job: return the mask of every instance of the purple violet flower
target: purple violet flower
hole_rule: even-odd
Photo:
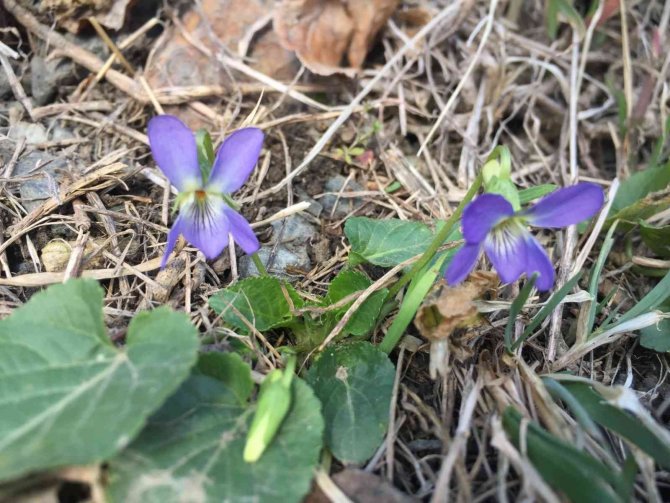
[[[554,268],[546,252],[535,238],[530,233],[526,225],[547,228],[561,228],[578,223],[593,216],[603,206],[604,194],[600,187],[592,183],[579,183],[573,186],[557,190],[543,198],[533,206],[527,209],[515,212],[511,204],[502,196],[495,194],[483,194],[466,206],[462,218],[462,228],[465,245],[455,254],[445,274],[445,278],[450,285],[455,285],[463,281],[473,269],[483,249],[504,283],[509,283],[518,279],[524,273],[529,277],[534,273],[539,273],[535,286],[540,291],[550,290],[554,283]]]
[[[168,235],[167,246],[161,265],[163,269],[180,233],[189,242],[203,252],[208,259],[213,259],[220,255],[228,244],[230,233],[237,244],[248,254],[254,254],[259,248],[259,242],[248,222],[231,207],[232,201],[229,194],[241,188],[255,167],[261,151],[264,135],[260,129],[251,127],[237,130],[228,137],[218,149],[208,180],[204,180],[198,163],[198,152],[194,134],[182,121],[172,115],[162,115],[151,118],[147,130],[152,154],[158,166],[179,192],[177,202],[180,212]]]

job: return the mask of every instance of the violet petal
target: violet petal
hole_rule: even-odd
[[[208,183],[208,187],[224,193],[230,193],[240,189],[249,177],[257,162],[261,151],[264,135],[260,129],[251,127],[237,130],[228,137],[218,149]]]
[[[464,280],[469,274],[475,266],[480,254],[480,244],[464,244],[453,257],[445,273],[445,279],[450,286],[455,286]]]
[[[481,243],[494,226],[502,220],[514,214],[514,210],[512,206],[504,197],[494,194],[483,194],[468,204],[464,210],[462,218],[462,225],[463,235],[467,243]]]
[[[526,246],[525,241],[529,234],[523,227],[517,226],[512,227],[507,227],[488,236],[484,243],[484,247],[486,254],[500,277],[503,283],[510,283],[519,278],[519,276],[525,272],[526,260]]]
[[[191,130],[178,118],[170,115],[160,115],[152,118],[147,127],[147,132],[152,153],[157,165],[174,186],[180,191],[189,190],[202,186],[202,181],[198,161],[195,138]]]
[[[227,205],[219,198],[208,196],[201,201],[196,202],[195,198],[182,206],[180,216],[181,222],[180,229],[187,241],[203,252],[207,259],[213,259],[219,256],[229,243],[229,237],[230,225],[225,212]]]
[[[583,182],[575,185],[557,190],[543,198],[537,203],[523,213],[530,225],[547,228],[560,228],[579,223],[595,215],[604,203],[604,194],[602,189],[594,183]]]
[[[538,277],[535,284],[536,289],[542,292],[550,290],[553,286],[555,277],[554,267],[545,250],[533,236],[529,235],[525,239],[526,253],[526,274],[529,279],[533,273],[538,273]]]
[[[229,207],[225,207],[225,213],[230,225],[230,232],[232,235],[235,242],[243,249],[245,253],[250,255],[258,251],[260,244],[253,230],[247,220],[241,215]]]

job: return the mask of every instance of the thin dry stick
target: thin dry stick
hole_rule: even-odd
[[[450,444],[449,449],[442,463],[433,495],[431,499],[431,503],[437,503],[448,500],[449,488],[452,470],[456,461],[464,455],[463,451],[466,446],[476,405],[483,387],[484,386],[480,375],[474,384],[469,384],[464,391],[464,397],[459,416],[459,423],[454,438]]]
[[[103,280],[133,275],[137,272],[148,272],[159,268],[161,263],[160,257],[135,266],[131,269],[125,266],[118,268],[87,270],[82,272],[80,277],[99,280]],[[63,282],[66,276],[64,272],[45,272],[43,273],[36,273],[26,274],[9,278],[0,278],[0,285],[4,286],[25,287],[40,287],[52,284]]]
[[[403,362],[405,350],[405,345],[401,343],[396,368],[396,373],[392,393],[389,415],[389,423],[386,441],[386,461],[387,471],[386,476],[389,482],[393,483],[394,473],[395,443],[396,427],[396,419],[397,405],[400,382],[402,376]]]
[[[94,28],[98,35],[114,54],[119,61],[126,69],[130,75],[134,75],[135,71],[131,64],[127,60],[116,45],[111,39],[95,17],[89,17],[88,20]]]
[[[35,120],[33,113],[33,107],[24,90],[20,82],[16,76],[6,54],[12,51],[1,42],[0,43],[0,62],[5,72],[9,84],[15,97],[23,106],[33,121]]]
[[[630,118],[633,108],[634,100],[632,76],[633,75],[629,41],[627,20],[625,0],[619,0],[619,6],[621,22],[622,51],[623,61],[624,92],[627,105],[627,118]]]
[[[464,86],[468,80],[470,75],[479,61],[481,55],[490,35],[493,26],[495,11],[499,0],[491,0],[487,22],[479,45],[476,52],[459,83],[444,107],[435,123],[424,140],[416,156],[420,156],[451,109]]]
[[[577,30],[573,30],[570,87],[569,116],[569,173],[564,183],[571,186],[578,180],[577,148],[578,150],[577,135],[578,122],[577,115],[579,92],[579,48],[580,42]],[[569,278],[572,267],[572,261],[577,241],[577,229],[574,225],[567,228],[565,232],[565,244],[559,268],[559,272],[555,288],[560,288]],[[563,304],[559,304],[552,313],[547,344],[546,359],[551,362],[556,358],[558,339],[562,324]]]

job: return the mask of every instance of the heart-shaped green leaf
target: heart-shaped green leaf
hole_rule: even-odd
[[[358,342],[331,348],[327,348],[311,368],[307,376],[308,381],[321,401],[326,425],[326,445],[339,460],[346,463],[357,463],[364,462],[372,456],[381,443],[388,427],[389,410],[395,374],[393,365],[385,354],[368,342]]]
[[[388,291],[387,289],[380,289],[371,295],[358,309],[353,315],[345,327],[344,333],[360,336],[367,334],[375,325]],[[361,292],[371,286],[372,282],[363,274],[354,270],[344,269],[331,281],[324,304],[328,305],[333,304],[357,292]],[[355,299],[332,313],[339,320],[349,308]]]
[[[56,285],[33,296],[29,302],[0,323],[0,480],[7,480],[32,471],[67,465],[99,462],[121,450],[138,432],[148,417],[186,377],[195,360],[198,344],[197,332],[186,316],[163,308],[138,314],[129,324],[126,349],[115,348],[105,333],[102,311],[103,291],[94,281],[72,280],[63,285]]]
[[[242,459],[247,433],[255,407],[240,404],[235,392],[224,383],[211,377],[197,374],[190,377],[150,421],[138,439],[110,463],[110,485],[108,493],[112,502],[148,502],[183,501],[186,494],[189,501],[210,501],[299,502],[308,491],[322,446],[323,424],[319,402],[307,384],[296,378],[293,382],[293,394],[291,407],[272,443],[256,463],[247,463]]]
[[[290,324],[295,319],[291,309],[302,307],[302,301],[293,288],[274,277],[264,276],[248,278],[220,291],[208,301],[211,307],[227,322],[244,333],[249,333],[249,328],[245,320],[261,332],[274,328]]]

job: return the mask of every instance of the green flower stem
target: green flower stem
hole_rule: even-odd
[[[251,254],[251,258],[254,264],[259,272],[261,276],[269,276],[268,272],[257,253]]]
[[[465,207],[474,197],[477,193],[482,183],[482,176],[480,172],[474,181],[471,187],[463,199],[454,212],[437,234],[424,253],[421,257],[404,276],[390,288],[387,300],[394,298],[402,288],[409,283],[418,272],[422,270],[435,255],[438,250],[447,238],[459,220]]]

